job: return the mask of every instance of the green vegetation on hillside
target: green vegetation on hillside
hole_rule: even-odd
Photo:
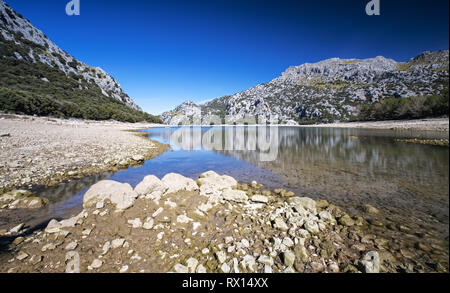
[[[0,110],[11,112],[31,115],[80,118],[95,120],[114,120],[130,122],[146,121],[160,123],[159,118],[144,112],[130,108],[125,103],[103,95],[100,87],[92,81],[88,82],[81,76],[74,73],[67,75],[53,63],[53,67],[40,62],[34,63],[29,55],[31,47],[35,61],[40,59],[37,53],[47,55],[46,47],[36,44],[21,37],[20,33],[16,33],[15,38],[20,40],[22,44],[17,44],[13,41],[7,40],[0,34]],[[15,56],[17,52],[25,59],[19,61]],[[64,59],[56,54],[60,61],[65,63]],[[79,63],[74,60],[71,65],[75,66]]]
[[[447,87],[438,95],[409,97],[407,98],[385,98],[378,102],[371,104],[365,104],[360,106],[360,113],[356,120],[368,121],[369,120],[386,120],[409,119],[413,119],[431,117],[448,116],[449,110],[449,91]]]
[[[111,119],[120,121],[133,122],[143,121],[154,122],[160,122],[158,118],[147,113],[132,109],[121,102],[103,95],[100,88],[92,82],[90,83],[73,73],[68,76],[62,71],[40,63],[30,63],[13,59],[0,58],[0,110],[31,115],[63,117],[71,117],[96,120],[107,120]]]

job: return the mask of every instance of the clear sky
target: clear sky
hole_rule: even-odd
[[[289,66],[335,57],[348,58],[368,58],[380,55],[405,62],[423,51],[449,49],[449,0],[380,0],[381,16],[366,16],[365,7],[369,0],[310,0],[306,1],[222,0],[81,0],[81,16],[69,16],[65,15],[65,7],[69,0],[4,0],[12,7],[45,33],[53,42],[78,59],[92,66],[100,66],[119,81],[125,91],[147,112],[157,114],[170,109],[188,99],[199,102],[238,92],[277,77]]]

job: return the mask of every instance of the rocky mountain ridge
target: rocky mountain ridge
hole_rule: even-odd
[[[54,69],[59,70],[69,76],[76,76],[79,84],[78,89],[82,91],[94,86],[98,86],[103,96],[116,100],[135,110],[141,111],[140,107],[123,91],[119,83],[111,76],[99,67],[92,67],[81,62],[70,55],[61,49],[55,44],[41,31],[36,28],[26,19],[7,5],[6,3],[0,0],[0,58],[4,58],[10,60],[14,59],[32,64],[42,63]],[[41,78],[42,82],[49,82],[49,78],[45,77],[45,72]]]
[[[302,65],[290,67],[278,77],[271,81],[232,95],[219,98],[200,105],[190,102],[184,103],[172,111],[165,112],[159,117],[167,124],[177,124],[181,122],[183,115],[189,116],[202,114],[202,118],[207,120],[212,115],[227,116],[229,122],[236,122],[247,116],[258,116],[262,120],[285,124],[320,122],[347,121],[358,115],[360,105],[375,103],[388,97],[402,98],[416,96],[426,96],[438,94],[448,86],[449,50],[433,52],[424,52],[406,62],[400,62],[380,56],[367,59],[346,59],[334,58],[315,63],[306,63]]]

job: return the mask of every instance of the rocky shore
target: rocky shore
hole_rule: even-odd
[[[149,175],[133,189],[130,185],[107,180],[101,181],[92,186],[84,196],[82,212],[71,218],[59,221],[51,220],[43,231],[27,231],[27,227],[22,224],[5,231],[0,236],[10,240],[8,251],[0,254],[0,272],[74,272],[153,273],[157,272],[200,273],[239,273],[350,272],[415,272],[427,270],[419,262],[428,260],[425,247],[420,256],[408,258],[389,249],[388,241],[368,233],[368,223],[363,217],[352,217],[340,208],[323,200],[314,200],[282,189],[268,190],[256,182],[241,185],[232,177],[210,171],[200,175],[196,181],[173,173],[165,175],[162,179]],[[445,266],[437,263],[434,271],[446,271]],[[378,213],[375,208],[366,205],[367,213]]]
[[[333,123],[325,124],[305,125],[300,126],[302,127],[320,127],[343,128],[354,128],[377,129],[404,130],[413,131],[438,131],[449,132],[449,118],[430,118],[428,119],[404,120],[373,121],[361,122],[349,122]]]
[[[19,188],[28,189],[32,186],[49,186],[56,185],[72,178],[81,178],[91,174],[109,171],[116,171],[120,169],[139,164],[164,152],[167,148],[166,146],[149,140],[138,132],[129,131],[139,128],[153,126],[148,124],[136,124],[107,121],[102,122],[71,119],[59,119],[18,115],[0,114],[0,192],[4,192]]]

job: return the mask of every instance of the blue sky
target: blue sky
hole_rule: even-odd
[[[335,57],[348,58],[368,58],[380,55],[404,62],[424,51],[448,49],[449,21],[449,0],[412,1],[408,0],[380,0],[381,16],[366,16],[365,5],[369,0],[326,1],[322,0],[295,1],[233,0],[163,0],[159,1],[143,0],[81,0],[81,16],[69,16],[65,15],[65,7],[69,0],[5,0],[8,4],[39,28],[55,43],[70,54],[89,65],[102,67],[119,81],[125,91],[147,112],[157,114],[170,109],[188,99],[199,102],[238,92],[277,77],[289,66]]]

